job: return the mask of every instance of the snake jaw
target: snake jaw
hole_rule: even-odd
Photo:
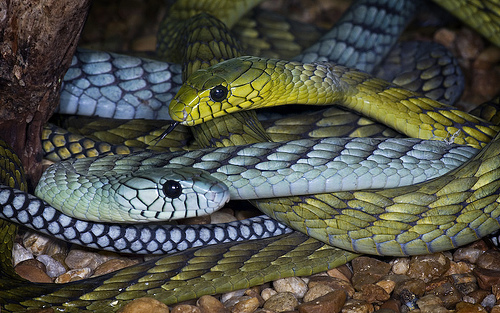
[[[179,122],[184,125],[190,126],[190,122],[196,119],[191,112],[197,108],[200,101],[196,90],[188,86],[182,86],[179,92],[170,103],[169,108],[169,113],[171,118],[175,121]]]

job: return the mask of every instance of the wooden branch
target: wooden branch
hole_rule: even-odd
[[[88,12],[90,0],[2,0],[0,4],[0,136],[11,145],[21,158],[30,181],[31,186],[38,181],[41,174],[41,134],[42,126],[48,119],[59,102],[59,95],[62,79],[69,66]]]

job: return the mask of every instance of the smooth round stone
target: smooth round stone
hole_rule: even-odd
[[[287,278],[279,279],[273,282],[273,287],[278,293],[283,292],[289,292],[293,294],[297,298],[303,298],[308,289],[307,285],[301,278],[297,277],[289,277]]]
[[[116,312],[119,313],[147,313],[151,312],[160,313],[169,313],[169,310],[167,306],[161,302],[155,299],[147,297],[142,297],[144,298],[139,298],[132,301],[128,303],[123,307]]]
[[[221,313],[229,313],[230,311],[218,300],[214,297],[209,295],[204,295],[198,299],[197,304],[200,308],[202,312]]]
[[[65,260],[67,266],[72,269],[77,269],[86,267],[90,268],[94,270],[105,261],[102,256],[97,253],[78,249],[74,249],[69,252]]]
[[[187,304],[179,304],[181,305],[177,305],[170,311],[173,313],[201,313],[201,309],[195,306]]]
[[[45,265],[46,269],[46,272],[48,276],[54,278],[59,276],[65,273],[66,269],[61,263],[57,261],[53,258],[47,255],[38,255],[37,260],[41,262]]]
[[[279,292],[268,299],[264,304],[264,309],[266,309],[277,312],[282,312],[295,310],[299,304],[297,299],[292,292]]]
[[[45,270],[45,266],[40,262],[34,259],[30,259],[19,263],[15,268],[16,273],[20,276],[28,280],[33,282],[44,283],[51,283],[52,279],[46,274]]]
[[[341,290],[335,290],[324,295],[312,301],[303,303],[298,306],[299,313],[335,313],[340,312],[346,300],[346,294]]]

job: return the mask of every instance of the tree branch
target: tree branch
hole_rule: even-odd
[[[0,136],[11,145],[20,156],[32,186],[41,176],[41,130],[59,102],[59,93],[63,76],[69,66],[88,12],[90,0],[5,0],[0,3]]]

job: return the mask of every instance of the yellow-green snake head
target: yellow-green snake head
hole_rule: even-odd
[[[219,63],[209,68],[199,70],[190,76],[170,103],[169,112],[172,119],[188,126],[192,126],[222,115],[241,110],[257,108],[262,99],[271,91],[273,84],[271,79],[270,68],[267,60],[254,57],[240,57]]]
[[[219,63],[209,68],[199,70],[190,76],[170,103],[169,114],[173,120],[187,126],[193,126],[223,115],[239,111],[281,105],[290,103],[301,104],[330,104],[346,91],[339,78],[346,68],[323,63],[306,64],[281,60],[244,56]]]

